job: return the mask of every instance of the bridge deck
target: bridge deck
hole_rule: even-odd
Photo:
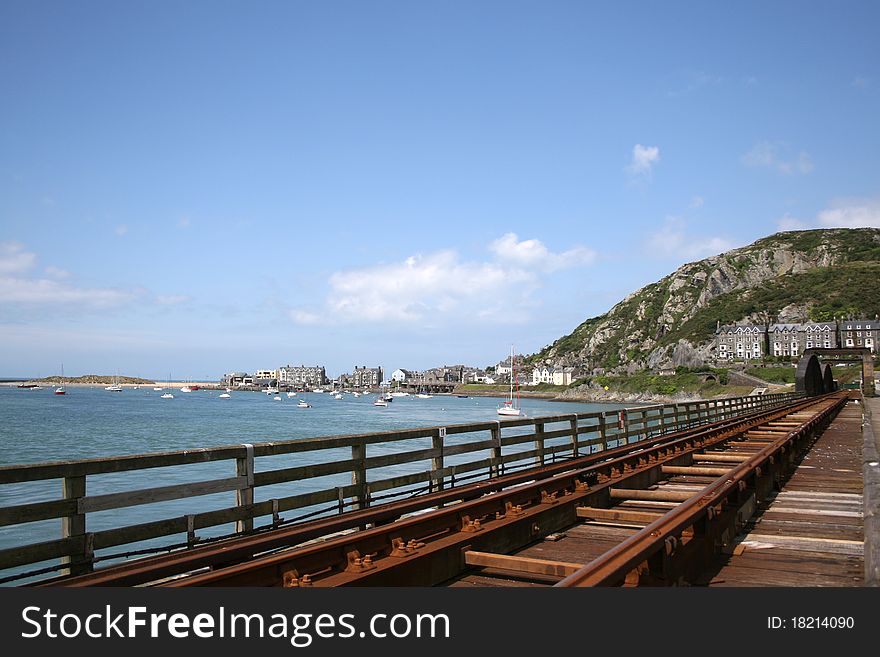
[[[816,441],[781,490],[759,506],[756,515],[725,552],[716,557],[696,584],[714,586],[864,586],[863,535],[862,410],[860,404],[850,402]],[[671,501],[626,501],[616,508],[632,513],[628,519],[585,522],[515,552],[518,557],[566,563],[587,563],[643,527],[654,513],[658,515],[676,506]],[[481,571],[466,573],[447,584],[456,587],[505,586],[550,586],[561,577],[543,577],[507,572],[500,568],[486,568]],[[663,486],[664,490],[696,490],[712,482],[712,477],[676,476]],[[750,448],[744,444],[739,449],[746,453]],[[880,420],[880,399],[876,417]],[[637,514],[646,514],[640,522]]]
[[[815,443],[781,491],[760,508],[747,532],[741,533],[730,548],[732,553],[717,557],[715,567],[706,576],[707,583],[712,586],[861,586],[864,580],[863,545],[863,498],[861,405],[850,401]]]

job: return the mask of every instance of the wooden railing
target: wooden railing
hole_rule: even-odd
[[[235,522],[236,533],[253,531],[255,518],[267,519],[261,527],[276,527],[303,518],[283,518],[282,512],[312,509],[308,516],[342,512],[387,499],[439,490],[477,479],[492,478],[513,470],[572,458],[662,434],[779,405],[801,396],[801,392],[638,407],[601,412],[569,414],[351,435],[312,438],[83,460],[0,467],[0,487],[47,480],[61,480],[61,499],[32,502],[0,507],[0,528],[61,518],[61,538],[39,542],[27,542],[0,550],[0,573],[9,579],[21,576],[29,565],[44,564],[30,575],[59,571],[76,574],[91,571],[95,562],[109,558],[96,552],[176,535],[187,537],[172,546],[194,545],[202,540],[195,532]],[[234,493],[235,505],[213,510],[200,510],[198,501],[193,501],[188,513],[88,532],[88,514],[215,494]],[[120,492],[89,494],[89,477],[170,467],[184,468],[186,474],[177,473],[186,483]],[[330,485],[314,484],[314,490],[256,501],[260,487],[319,479],[330,478]],[[229,477],[199,481],[199,466],[214,462],[230,462]],[[279,468],[278,456],[297,455],[300,463],[317,454],[321,461]],[[368,452],[413,439],[400,451],[371,456]],[[379,469],[407,465],[414,471],[388,476]],[[325,450],[346,448],[349,458],[337,459]],[[260,461],[259,471],[255,466],[255,458],[275,457]],[[477,452],[481,458],[464,460]],[[123,511],[113,521],[125,520]],[[27,535],[29,530],[22,527],[18,534]]]

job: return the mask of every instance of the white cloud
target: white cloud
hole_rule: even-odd
[[[690,208],[695,209],[702,207],[704,205],[704,201],[703,197],[699,196],[694,196],[691,201],[689,205]]]
[[[63,269],[52,266],[48,266],[44,269],[44,273],[50,277],[56,279],[66,279],[70,277],[71,273]]]
[[[585,266],[594,261],[596,254],[590,248],[579,246],[560,253],[554,253],[538,240],[519,240],[515,233],[507,233],[487,246],[495,258],[487,261],[463,261],[453,249],[411,256],[402,261],[333,273],[328,280],[330,289],[322,309],[295,308],[288,313],[292,321],[306,325],[336,323],[389,321],[428,324],[458,319],[486,317],[505,312],[507,321],[525,320],[524,308],[531,304],[530,295],[539,286],[542,276],[562,269]]]
[[[807,223],[797,218],[791,216],[786,213],[782,218],[777,221],[777,226],[780,231],[794,231],[807,229],[809,227]]]
[[[637,143],[633,148],[632,159],[631,163],[627,166],[627,171],[633,175],[641,175],[650,176],[653,165],[660,161],[659,147],[655,146],[647,147]]]
[[[176,305],[188,302],[193,299],[187,295],[158,295],[156,298],[156,302],[161,305]]]
[[[819,213],[817,217],[818,225],[822,227],[841,227],[846,228],[869,227],[880,228],[880,199],[838,199],[832,202],[831,207]]]
[[[58,311],[94,310],[120,306],[137,299],[145,300],[151,297],[149,291],[140,288],[126,289],[111,287],[82,287],[69,281],[74,277],[69,271],[50,265],[36,271],[37,256],[18,242],[0,242],[0,307],[12,316],[27,309],[48,316]],[[156,303],[181,303],[190,297],[160,296],[155,298]]]
[[[734,248],[736,244],[730,240],[718,236],[712,237],[698,236],[689,231],[685,222],[681,218],[669,216],[665,219],[664,224],[660,229],[648,237],[647,248],[652,254],[688,260],[700,259],[711,255],[715,255]]]
[[[819,228],[852,228],[867,227],[880,228],[880,199],[856,198],[842,198],[833,200],[826,209],[820,211],[813,221],[805,221],[786,214],[776,222],[780,231],[804,230]]]
[[[21,273],[29,270],[34,267],[36,260],[35,254],[25,251],[23,245],[19,243],[11,241],[0,242],[0,274],[17,273]]]
[[[191,219],[187,216],[183,216],[178,220],[177,225],[178,227],[183,229],[191,227]]]
[[[547,272],[551,272],[566,268],[589,265],[595,260],[596,252],[587,247],[579,246],[561,253],[551,253],[544,244],[538,240],[534,239],[519,241],[516,233],[508,233],[491,243],[489,248],[503,262],[530,268],[536,268]]]
[[[114,231],[117,236],[121,237],[125,235],[128,231],[128,227],[124,224],[120,224],[115,227]]]
[[[861,89],[865,89],[870,86],[871,82],[870,78],[863,76],[857,76],[852,80],[851,85]]]
[[[120,290],[108,288],[79,288],[68,284],[46,279],[38,279],[7,277],[1,277],[0,282],[0,302],[33,305],[62,304],[73,304],[90,307],[105,307],[118,305],[132,299],[134,294]]]
[[[321,323],[321,317],[319,314],[301,309],[294,309],[289,311],[289,316],[295,323],[305,325],[317,325]]]
[[[769,168],[774,169],[783,174],[788,175],[796,173],[806,174],[812,171],[814,167],[810,156],[807,152],[802,150],[795,155],[784,144],[765,142],[757,143],[748,153],[742,156],[741,160],[744,165],[755,168]]]

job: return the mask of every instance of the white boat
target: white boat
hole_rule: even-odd
[[[269,386],[265,391],[265,395],[278,395],[279,393],[279,389],[274,387]]]
[[[498,406],[497,411],[497,415],[508,416],[520,416],[522,412],[520,405],[518,382],[516,390],[516,398],[514,398],[514,383],[516,380],[516,375],[514,363],[514,348],[511,344],[510,366],[511,364],[510,386],[508,399]]]
[[[273,398],[273,400],[278,401],[282,401],[282,397],[279,395],[275,395]]]
[[[361,396],[360,393],[356,392],[354,392],[352,393],[353,397],[358,398]]]
[[[158,387],[158,386],[153,388],[154,391],[162,391],[165,389],[162,387]]]
[[[180,391],[183,392],[187,393],[192,392],[192,389],[187,385],[184,386],[180,388]]]
[[[124,389],[119,385],[118,379],[118,375],[114,377],[114,381],[112,385],[105,387],[106,392],[107,391],[120,392]]]
[[[417,396],[415,397],[422,399],[428,399],[433,398],[433,395],[428,394],[424,393],[419,393],[415,395]]]
[[[300,408],[310,408],[311,406],[309,403],[302,399],[301,398],[298,402],[297,406]]]
[[[334,395],[334,399],[340,400],[343,399],[343,395],[339,393],[337,393]]]
[[[63,364],[61,366],[61,372],[60,385],[54,390],[54,394],[59,395],[65,395],[66,391],[64,387],[64,380],[63,382],[64,377]]]
[[[225,392],[221,394],[220,393],[219,398],[231,398],[231,395],[227,392]]]
[[[174,395],[170,392],[171,379],[171,375],[169,372],[169,391],[160,396],[163,399],[173,399]],[[157,388],[160,390],[163,388]]]
[[[388,403],[384,398],[380,397],[373,402],[374,407],[375,406],[384,407],[388,407]]]
[[[288,391],[286,394],[288,398],[292,398],[296,397],[296,393],[292,391]]]
[[[392,398],[393,397],[406,397],[410,396],[408,392],[402,392],[398,391],[398,392],[391,393]]]

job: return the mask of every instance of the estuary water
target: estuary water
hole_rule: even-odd
[[[202,390],[186,393],[173,389],[174,399],[164,399],[150,387],[113,392],[91,387],[68,387],[66,396],[54,395],[51,388],[28,390],[0,385],[0,466],[92,458],[326,436],[497,420],[498,398],[442,396],[425,399],[399,396],[385,408],[373,406],[376,394],[357,398],[347,394],[339,401],[329,394],[307,393],[277,401],[261,392],[232,392],[229,399],[219,398],[220,392]],[[87,477],[87,495],[94,495],[234,476],[234,461],[189,465]],[[91,513],[87,516],[87,531],[94,531],[233,506],[234,492]],[[20,484],[0,484],[0,507],[57,499],[62,495],[60,479]],[[60,538],[60,519],[0,527],[0,550],[17,545]],[[349,473],[256,488],[256,502],[349,484]],[[349,448],[256,459],[256,472],[352,458]],[[617,409],[622,406],[522,399],[523,412],[530,417]],[[418,439],[368,447],[368,456],[430,447],[430,439]],[[426,470],[425,463],[410,463],[369,472],[371,480]],[[136,544],[139,549],[181,541],[178,535]],[[198,530],[202,538],[230,533],[231,525]],[[285,518],[335,512],[318,508],[287,512]],[[447,465],[485,457],[482,451],[447,460]],[[112,557],[134,547],[127,545],[97,552]],[[447,443],[489,438],[472,434],[466,437],[449,436]],[[298,408],[298,398],[306,399],[313,407]],[[521,451],[533,448],[526,444],[508,451]],[[0,578],[14,571],[0,571]]]

